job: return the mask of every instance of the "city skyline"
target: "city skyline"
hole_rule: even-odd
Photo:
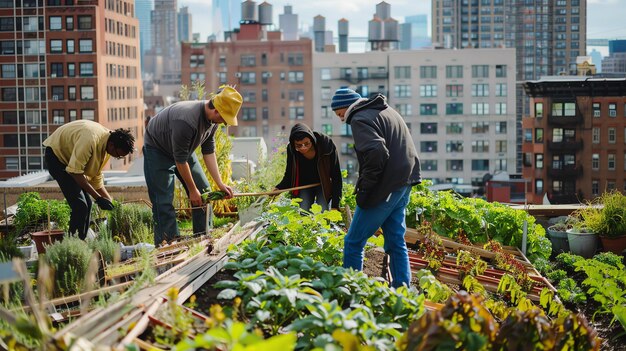
[[[350,36],[357,37],[367,36],[367,22],[372,18],[375,7],[382,0],[347,0],[340,2],[329,0],[320,0],[313,2],[296,2],[285,0],[273,0],[268,2],[273,5],[274,26],[278,27],[278,15],[282,13],[285,5],[292,5],[294,13],[298,14],[300,27],[312,26],[314,16],[321,15],[326,17],[327,30],[332,30],[336,37],[337,21],[342,18],[346,18],[350,23]],[[626,1],[620,0],[587,0],[588,16],[588,39],[600,38],[615,39],[626,38],[626,24],[622,23],[621,14],[626,13]],[[189,6],[193,15],[199,20],[194,20],[193,27],[193,33],[200,33],[200,41],[205,41],[208,35],[212,34],[212,15],[211,2],[204,0],[183,0],[179,2],[179,6]],[[431,12],[431,1],[423,1],[417,2],[409,0],[391,0],[387,1],[391,5],[391,16],[403,24],[405,16],[421,14],[427,14],[430,22]],[[262,1],[257,1],[258,5]],[[240,2],[239,0],[230,0]]]

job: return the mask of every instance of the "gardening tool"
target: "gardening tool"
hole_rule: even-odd
[[[237,193],[233,194],[233,197],[250,196],[259,196],[268,195],[268,196],[280,194],[280,193],[285,192],[310,188],[315,187],[320,185],[320,183],[316,183],[312,184],[295,187],[270,191],[269,192]]]

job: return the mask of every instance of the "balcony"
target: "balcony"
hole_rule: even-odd
[[[582,124],[584,120],[582,115],[578,113],[574,116],[555,116],[551,114],[548,115],[548,123],[552,125],[565,126],[570,126]]]
[[[548,172],[549,176],[556,178],[577,178],[581,176],[583,172],[582,165],[577,164],[575,165],[560,165],[557,167],[549,167]]]
[[[582,149],[583,147],[583,141],[581,140],[566,140],[559,142],[554,142],[549,140],[548,143],[548,149],[552,151],[578,151]]]

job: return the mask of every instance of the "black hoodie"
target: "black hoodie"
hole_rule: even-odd
[[[336,147],[331,138],[324,134],[312,131],[309,127],[301,123],[297,123],[292,127],[287,148],[287,160],[285,173],[283,179],[275,188],[282,189],[304,185],[308,184],[302,184],[301,180],[296,178],[298,163],[296,157],[299,152],[294,148],[294,134],[303,132],[308,135],[311,140],[316,151],[317,166],[317,170],[326,202],[332,200],[332,208],[338,208],[342,192],[342,182],[341,171]]]
[[[393,192],[404,186],[421,183],[420,164],[414,142],[406,124],[400,114],[386,104],[386,99],[383,95],[379,94],[371,99],[365,99],[350,107],[346,112],[346,123],[351,125],[359,167],[359,175],[355,189],[357,204],[363,208],[371,208],[383,201]]]

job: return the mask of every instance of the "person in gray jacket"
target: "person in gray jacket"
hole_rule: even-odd
[[[201,146],[204,161],[208,171],[220,190],[227,194],[226,198],[231,198],[233,193],[231,188],[222,182],[217,163],[214,136],[219,124],[237,126],[237,115],[242,103],[242,96],[232,86],[224,86],[207,101],[183,101],[170,105],[149,120],[144,137],[144,170],[149,196],[152,203],[153,218],[155,225],[155,245],[160,245],[164,241],[168,241],[180,235],[173,204],[174,192],[174,175],[180,180],[194,208],[192,212],[193,232],[198,233],[205,232],[206,214],[202,208],[203,202],[200,192],[209,188],[209,183],[195,154],[195,149]]]
[[[384,238],[384,250],[390,257],[390,267],[393,287],[409,286],[411,277],[407,247],[404,237],[406,231],[405,210],[408,203],[412,186],[421,182],[419,161],[416,149],[408,127],[399,113],[388,105],[384,96],[380,94],[366,100],[350,88],[337,89],[332,99],[331,107],[337,116],[344,122],[350,124],[354,140],[354,144],[359,166],[359,174],[355,189],[357,206],[350,226],[344,241],[344,267],[362,270],[364,249],[366,242],[381,227]]]

